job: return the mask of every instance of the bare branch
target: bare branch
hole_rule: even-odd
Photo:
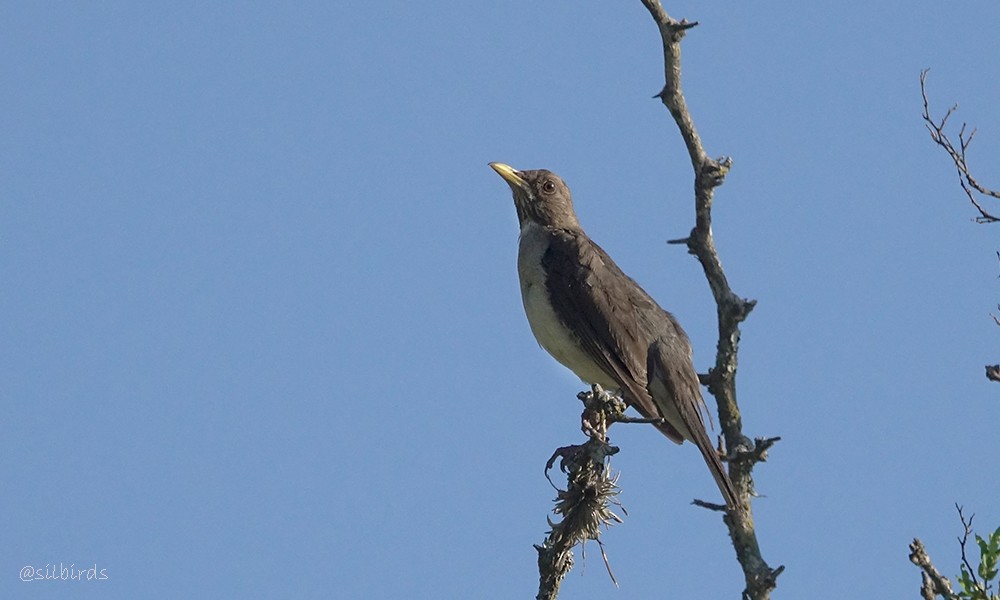
[[[585,444],[567,446],[557,449],[546,464],[545,473],[551,484],[548,472],[559,458],[561,471],[567,474],[567,489],[558,491],[554,512],[563,518],[557,524],[549,519],[550,531],[542,545],[535,545],[538,555],[539,583],[538,600],[555,600],[561,583],[574,564],[572,548],[591,539],[597,542],[610,577],[617,584],[600,538],[601,529],[623,521],[612,509],[612,504],[627,514],[617,499],[618,492],[617,477],[612,475],[607,459],[620,450],[608,443],[607,430],[624,412],[626,405],[620,398],[606,392],[598,385],[594,385],[591,392],[582,392],[577,396],[583,402],[582,429],[589,438]]]
[[[657,96],[669,111],[679,130],[689,154],[695,178],[695,226],[688,237],[670,243],[684,243],[701,264],[717,305],[719,336],[715,365],[707,377],[708,389],[717,400],[721,428],[725,438],[730,478],[745,501],[742,510],[728,511],[724,518],[745,577],[744,597],[759,600],[769,598],[783,567],[771,569],[761,556],[755,532],[749,498],[754,494],[751,472],[754,465],[766,455],[766,450],[777,440],[752,442],[743,435],[741,417],[736,399],[735,380],[740,324],[754,308],[756,301],[738,297],[730,288],[714,244],[711,226],[711,209],[715,188],[721,185],[732,164],[731,158],[712,159],[706,153],[683,94],[681,80],[680,43],[687,31],[698,23],[672,19],[658,0],[642,0],[657,26],[662,39],[665,85]],[[718,506],[696,500],[697,505],[715,510]]]
[[[933,600],[938,596],[950,600],[958,600],[959,596],[952,591],[950,580],[939,572],[933,564],[921,540],[915,538],[909,547],[911,551],[909,557],[910,561],[922,570],[922,576],[921,595],[924,600]]]
[[[924,69],[920,74],[920,83],[923,102],[923,110],[922,117],[933,141],[946,151],[955,165],[960,185],[972,204],[980,214],[975,220],[979,223],[991,223],[1000,221],[1000,217],[994,215],[987,211],[978,201],[975,192],[987,197],[1000,199],[1000,192],[986,187],[979,183],[972,174],[967,163],[967,151],[976,133],[975,129],[966,135],[967,124],[963,123],[959,132],[959,147],[955,147],[945,130],[948,119],[958,107],[957,104],[950,107],[945,114],[939,121],[935,121],[930,114],[929,102],[926,90],[926,79],[929,69]]]
[[[978,130],[974,129],[966,135],[967,124],[963,123],[959,131],[959,146],[957,150],[945,131],[947,121],[957,108],[957,104],[950,107],[939,121],[935,121],[930,114],[929,100],[926,89],[926,80],[929,69],[923,69],[920,74],[920,84],[923,107],[922,117],[932,140],[947,152],[955,166],[961,188],[980,215],[974,219],[979,224],[1000,221],[999,217],[987,211],[976,198],[975,192],[987,197],[1000,199],[1000,192],[987,188],[979,183],[971,174],[967,161],[967,151]],[[1000,365],[985,365],[987,380],[1000,382]],[[993,321],[1000,326],[1000,318],[992,314]],[[1000,252],[996,252],[999,260]]]

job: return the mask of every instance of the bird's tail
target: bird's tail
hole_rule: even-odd
[[[734,486],[716,450],[711,443],[706,432],[702,429],[703,441],[692,440],[697,445],[703,456],[717,484],[725,499],[726,503],[731,509],[735,509],[741,506]]]
[[[672,344],[653,343],[649,351],[647,369],[647,384],[650,395],[672,430],[695,444],[701,453],[729,508],[736,509],[741,506],[738,495],[724,465],[710,439],[705,427],[701,412],[705,405],[701,395],[699,380],[688,356],[680,356],[672,351]],[[679,441],[665,429],[660,429],[674,441]]]

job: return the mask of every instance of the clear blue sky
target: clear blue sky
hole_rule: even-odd
[[[663,83],[659,36],[639,1],[620,3],[299,3],[295,6],[186,3],[6,3],[0,10],[0,390],[5,416],[0,424],[0,596],[7,598],[528,598],[536,589],[535,553],[553,494],[541,471],[553,448],[578,440],[579,383],[538,348],[522,314],[515,268],[517,225],[507,186],[487,166],[489,160],[556,171],[570,183],[584,228],[687,327],[702,372],[714,359],[714,306],[696,261],[664,240],[684,236],[692,224],[691,173],[679,136],[655,95]],[[683,44],[686,94],[710,154],[734,156],[734,168],[715,201],[715,236],[735,292],[760,301],[744,329],[738,388],[747,435],[784,437],[757,472],[756,521],[765,558],[787,566],[775,598],[916,597],[920,574],[907,560],[907,542],[919,535],[946,574],[958,572],[956,501],[984,527],[1000,525],[996,456],[1000,388],[984,380],[983,364],[1000,360],[1000,331],[988,316],[1000,300],[997,226],[976,226],[944,154],[932,146],[921,123],[918,73],[926,66],[937,112],[960,101],[957,117],[980,126],[971,160],[987,184],[1000,185],[999,4],[919,2],[907,4],[666,3],[671,14],[702,22]],[[743,581],[719,518],[688,503],[717,492],[694,446],[675,447],[647,426],[613,428],[628,518],[604,537],[621,589],[615,591],[593,544],[564,585],[563,598],[737,598]],[[60,563],[106,569],[107,581],[19,581],[21,566]]]

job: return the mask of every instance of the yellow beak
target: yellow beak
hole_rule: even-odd
[[[507,164],[496,162],[492,162],[488,164],[494,170],[513,188],[518,188],[525,191],[528,191],[527,182],[522,178],[517,170]]]

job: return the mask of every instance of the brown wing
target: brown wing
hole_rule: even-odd
[[[702,416],[705,406],[696,372],[692,363],[690,342],[679,324],[631,279],[627,277],[605,252],[581,232],[558,231],[553,233],[549,248],[542,260],[547,276],[548,292],[558,316],[571,331],[578,332],[581,347],[620,387],[626,401],[646,417],[661,417],[666,421],[657,428],[677,444],[688,438],[698,447],[728,505],[738,507],[737,494],[707,433]]]
[[[582,232],[559,230],[553,232],[549,247],[541,262],[547,274],[547,289],[557,314],[570,331],[578,332],[580,345],[602,370],[618,383],[626,401],[647,418],[669,418],[648,393],[646,375],[648,350],[654,335],[665,328],[670,332],[675,331],[675,322],[632,279],[625,275],[609,256]],[[668,438],[682,444],[684,436],[669,420],[657,426]]]

